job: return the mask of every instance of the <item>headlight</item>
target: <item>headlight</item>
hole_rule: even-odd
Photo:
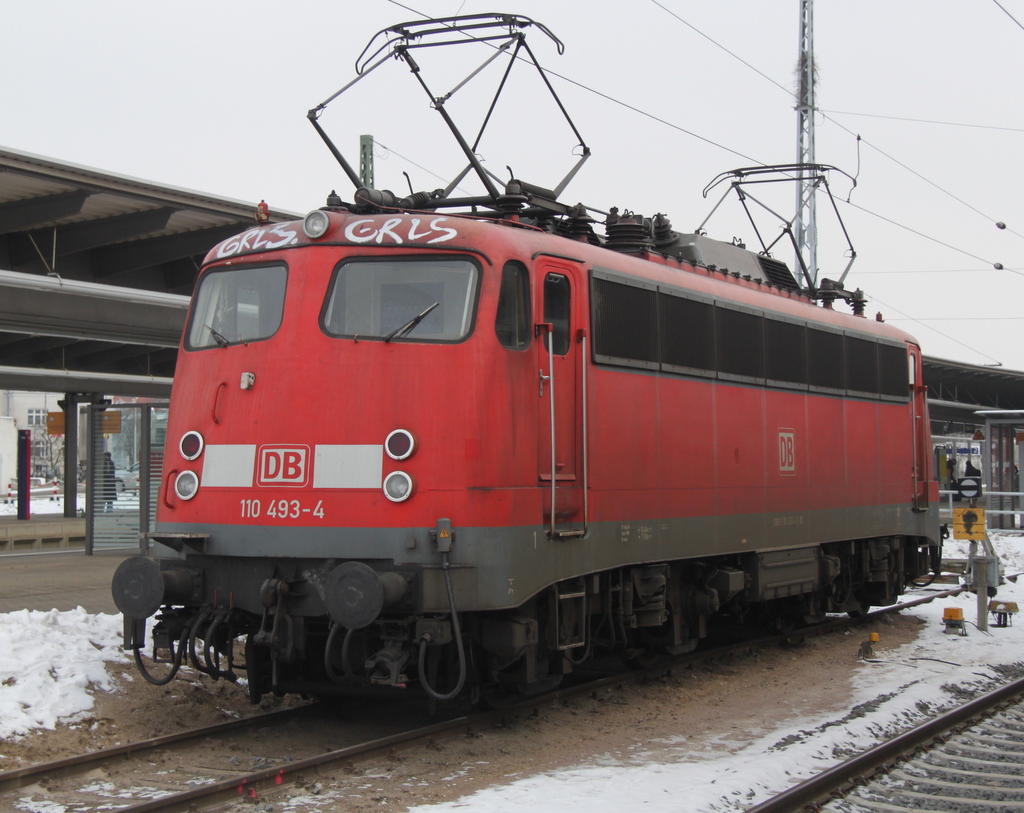
[[[322,237],[327,231],[330,225],[330,219],[326,212],[319,210],[315,210],[307,214],[303,222],[303,230],[307,237],[314,239]]]
[[[196,459],[202,452],[204,445],[204,441],[202,435],[196,431],[190,431],[181,437],[179,445],[180,452],[185,459],[190,461]]]
[[[415,438],[408,430],[400,429],[396,429],[387,436],[385,443],[385,450],[390,457],[395,460],[404,460],[411,456],[415,448]]]
[[[396,471],[389,474],[385,479],[383,485],[383,490],[386,497],[393,502],[401,502],[407,499],[411,496],[413,489],[413,482],[411,477],[407,473],[400,471]]]
[[[178,497],[183,500],[191,500],[196,494],[199,487],[199,480],[198,475],[194,472],[189,470],[185,470],[178,475],[175,481],[174,490]]]

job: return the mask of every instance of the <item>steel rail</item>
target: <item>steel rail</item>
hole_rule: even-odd
[[[808,806],[828,801],[839,792],[852,788],[859,779],[890,767],[919,748],[929,746],[952,730],[986,716],[999,707],[1024,695],[1024,677],[1005,685],[967,703],[960,707],[919,725],[797,785],[762,803],[747,809],[746,813],[793,813]]]
[[[39,763],[21,768],[0,772],[0,792],[14,790],[33,783],[44,775],[53,778],[87,771],[94,765],[114,758],[138,753],[172,744],[262,725],[275,725],[289,719],[310,713],[315,703],[260,715],[192,729],[91,752],[45,763]]]

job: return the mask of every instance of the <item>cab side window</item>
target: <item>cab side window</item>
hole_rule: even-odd
[[[560,274],[548,273],[545,278],[544,285],[544,321],[552,325],[552,332],[550,338],[552,351],[556,355],[565,355],[569,350],[570,342],[571,289],[568,278]]]
[[[529,345],[531,332],[529,279],[526,267],[519,262],[508,262],[503,266],[495,326],[496,336],[503,347],[513,350],[523,350]]]

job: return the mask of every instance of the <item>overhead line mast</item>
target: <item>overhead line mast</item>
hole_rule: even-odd
[[[814,114],[815,110],[815,67],[813,51],[813,0],[800,0],[800,34],[799,39],[797,111],[798,117],[797,150],[796,162],[801,167],[815,164]],[[807,271],[811,285],[817,287],[818,266],[817,261],[816,193],[821,177],[820,172],[801,168],[799,172],[800,181],[797,186],[796,213],[794,224],[794,235],[797,260],[795,267],[804,267]]]

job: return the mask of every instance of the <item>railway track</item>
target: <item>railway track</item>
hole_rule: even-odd
[[[825,811],[829,813],[902,813],[906,811],[943,811],[947,813],[1024,810],[1024,679],[1018,679],[874,747],[750,809],[746,813],[793,813],[804,810]]]
[[[418,726],[409,713],[385,736],[363,737],[340,748],[315,748],[316,743],[339,739],[337,732],[351,721],[331,719],[329,714],[312,712],[314,705],[163,737],[0,774],[0,809],[11,791],[33,787],[55,801],[62,797],[74,798],[76,813],[110,808],[114,796],[120,813],[149,813],[213,809],[243,799],[254,802],[290,786],[305,775],[317,775],[333,769],[351,770],[355,763],[383,756],[393,758],[401,751],[459,736],[499,724],[504,719],[535,714],[538,709],[615,686],[629,680],[644,681],[715,660],[751,655],[758,650],[857,626],[899,609],[954,594],[957,590],[944,591],[857,619],[835,619],[793,634],[771,636],[737,642],[695,653],[644,670],[589,673],[577,684],[489,711],[449,717]],[[225,757],[233,748],[231,737],[256,740],[255,732],[287,725],[301,725],[312,747],[308,753],[283,755],[270,750],[263,756]],[[215,737],[220,741],[209,758],[185,774],[162,770],[168,748],[202,752]],[[380,732],[379,712],[366,714],[374,723],[374,730]]]
[[[144,759],[154,753],[172,746],[183,746],[217,736],[239,734],[258,727],[278,725],[310,715],[311,707],[301,706],[261,715],[188,730],[53,761],[0,772],[0,794],[34,784],[45,778],[49,781],[66,776],[87,772],[99,765],[119,759]]]
[[[294,763],[300,764],[311,755],[331,751],[330,743],[340,741],[363,742],[375,732],[403,732],[427,715],[400,702],[391,714],[360,707],[349,713],[333,711],[314,704],[189,730],[0,773],[0,810],[26,809],[22,803],[27,796],[43,797],[53,810],[97,811],[146,809],[146,803],[166,799],[166,805],[156,809],[189,810],[189,803],[178,806],[177,799],[204,798],[208,793],[190,793],[220,782],[237,782],[246,788],[252,787],[253,778]],[[279,746],[283,734],[291,745],[286,752]]]

